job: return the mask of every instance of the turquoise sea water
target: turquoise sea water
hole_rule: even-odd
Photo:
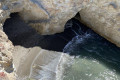
[[[71,66],[67,68],[67,69],[64,74],[64,79],[62,80],[120,80],[120,48],[117,47],[103,38],[92,31],[88,29],[88,30],[81,35],[77,35],[64,47],[63,52],[65,52],[69,54],[74,57],[74,60]]]

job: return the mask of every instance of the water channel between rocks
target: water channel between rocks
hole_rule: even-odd
[[[64,32],[53,35],[49,35],[43,36],[39,34],[33,29],[23,22],[18,15],[14,14],[11,15],[12,18],[8,19],[5,23],[4,28],[5,33],[9,36],[8,37],[13,43],[16,47],[16,49],[19,48],[18,46],[24,47],[25,49],[29,48],[28,49],[35,47],[40,47],[44,49],[62,52],[64,52],[68,54],[72,57],[74,57],[72,63],[70,62],[71,66],[67,67],[64,73],[63,80],[120,80],[120,48],[117,47],[113,44],[109,42],[91,30],[86,27],[77,20],[75,19],[70,20],[66,25],[66,28]]]

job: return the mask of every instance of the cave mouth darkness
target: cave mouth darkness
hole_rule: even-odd
[[[9,39],[10,40],[11,40],[14,46],[15,46],[19,45],[24,47],[29,48],[37,46],[39,46],[44,49],[49,50],[58,51],[62,52],[64,47],[71,39],[77,35],[78,34],[74,31],[78,31],[77,30],[80,26],[84,26],[84,25],[80,23],[77,19],[73,19],[69,20],[66,24],[66,28],[64,32],[55,34],[53,35],[41,35],[34,30],[33,28],[29,26],[19,17],[18,13],[13,13],[9,16],[12,18],[7,19],[4,25],[3,29],[4,31],[7,35]],[[72,22],[74,21],[75,23]],[[75,26],[77,27],[72,27]]]
[[[120,48],[117,47],[113,44],[109,42],[105,39],[97,34],[93,31],[87,27],[78,20],[74,18],[68,21],[65,26],[65,31],[61,33],[59,33],[52,35],[41,35],[37,33],[34,29],[29,26],[19,17],[18,13],[14,13],[10,15],[12,17],[9,19],[7,19],[4,25],[3,29],[4,31],[7,35],[9,39],[10,40],[11,40],[14,45],[15,46],[20,45],[18,46],[22,46],[26,48],[31,48],[37,46],[38,46],[44,49],[68,53],[69,54],[75,58],[75,62],[64,72],[65,76],[63,80],[105,80],[120,80]]]

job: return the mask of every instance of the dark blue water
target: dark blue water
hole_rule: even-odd
[[[113,44],[109,42],[105,39],[94,32],[92,30],[88,29],[82,29],[80,25],[79,27],[77,27],[80,29],[73,29],[76,35],[68,44],[64,47],[63,52],[70,54],[72,56],[74,56],[74,60],[71,66],[67,68],[66,72],[65,73],[64,80],[120,80],[120,48],[119,48]],[[77,24],[76,21],[75,23]]]

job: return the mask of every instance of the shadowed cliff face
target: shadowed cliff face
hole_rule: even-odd
[[[79,31],[79,27],[82,26],[83,26],[78,20],[74,19],[72,19],[67,22],[65,27],[66,27],[65,31],[61,33],[53,35],[46,35],[44,36],[37,33],[36,30],[35,30],[27,25],[27,24],[23,22],[25,21],[22,21],[17,13],[13,14],[11,14],[11,18],[6,20],[6,21],[3,28],[4,28],[5,33],[7,34],[9,39],[12,41],[15,46],[19,45],[24,47],[29,48],[33,47],[38,46],[44,49],[58,51],[62,51],[62,50],[64,47],[68,42],[69,41],[75,36],[77,35],[75,31]],[[81,32],[80,32],[81,34],[83,33]]]

